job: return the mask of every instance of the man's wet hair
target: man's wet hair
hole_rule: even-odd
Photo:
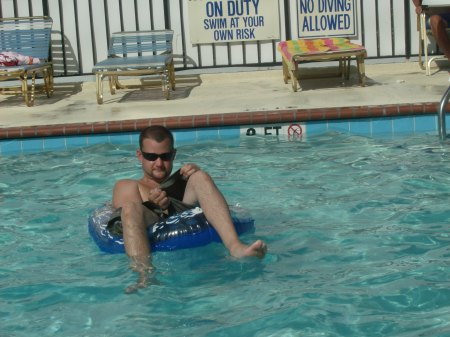
[[[153,125],[155,126],[150,126],[141,131],[139,138],[139,145],[142,150],[144,138],[145,139],[150,139],[154,140],[159,143],[163,142],[166,139],[170,139],[172,149],[174,146],[174,140],[173,135],[170,130],[169,130],[163,126],[157,125]]]

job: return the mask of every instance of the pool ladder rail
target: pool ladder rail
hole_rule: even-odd
[[[446,115],[446,109],[450,96],[450,86],[449,86],[442,98],[440,102],[440,104],[438,114],[438,122],[439,136],[441,141],[443,141],[447,138],[446,131],[446,123],[445,119]]]

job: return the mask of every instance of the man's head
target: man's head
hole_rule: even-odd
[[[162,126],[150,126],[142,131],[139,138],[139,143],[140,149],[136,151],[138,158],[142,164],[145,176],[158,182],[161,182],[171,174],[173,162],[176,152],[174,148],[174,139],[172,133],[166,128]]]
[[[172,134],[171,131],[164,127],[159,125],[154,125],[156,126],[152,126],[148,127],[141,131],[139,139],[139,144],[141,151],[143,147],[143,141],[146,139],[152,139],[159,143],[165,140],[165,139],[169,139],[170,140],[172,149],[173,149],[174,143],[174,139]]]

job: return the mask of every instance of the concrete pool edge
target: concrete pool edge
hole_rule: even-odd
[[[327,108],[297,109],[276,110],[198,115],[182,116],[170,116],[162,118],[156,118],[134,119],[118,121],[83,123],[74,123],[0,128],[0,140],[49,137],[87,135],[139,131],[150,125],[163,125],[171,129],[183,129],[246,125],[253,125],[286,122],[303,122],[348,119],[395,117],[427,114],[436,114],[440,102],[424,102],[426,103],[397,104]]]

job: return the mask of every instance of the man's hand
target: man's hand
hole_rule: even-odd
[[[423,10],[421,5],[422,3],[422,1],[420,0],[413,0],[413,2],[416,7],[416,14],[421,14]]]
[[[180,174],[184,177],[184,179],[188,180],[191,175],[196,172],[200,170],[200,167],[194,164],[189,163],[183,165],[180,170]]]
[[[163,210],[164,210],[168,209],[170,202],[170,200],[167,195],[165,191],[164,191],[159,188],[155,188],[150,190],[148,197],[148,201],[152,202],[153,204],[157,205]]]

